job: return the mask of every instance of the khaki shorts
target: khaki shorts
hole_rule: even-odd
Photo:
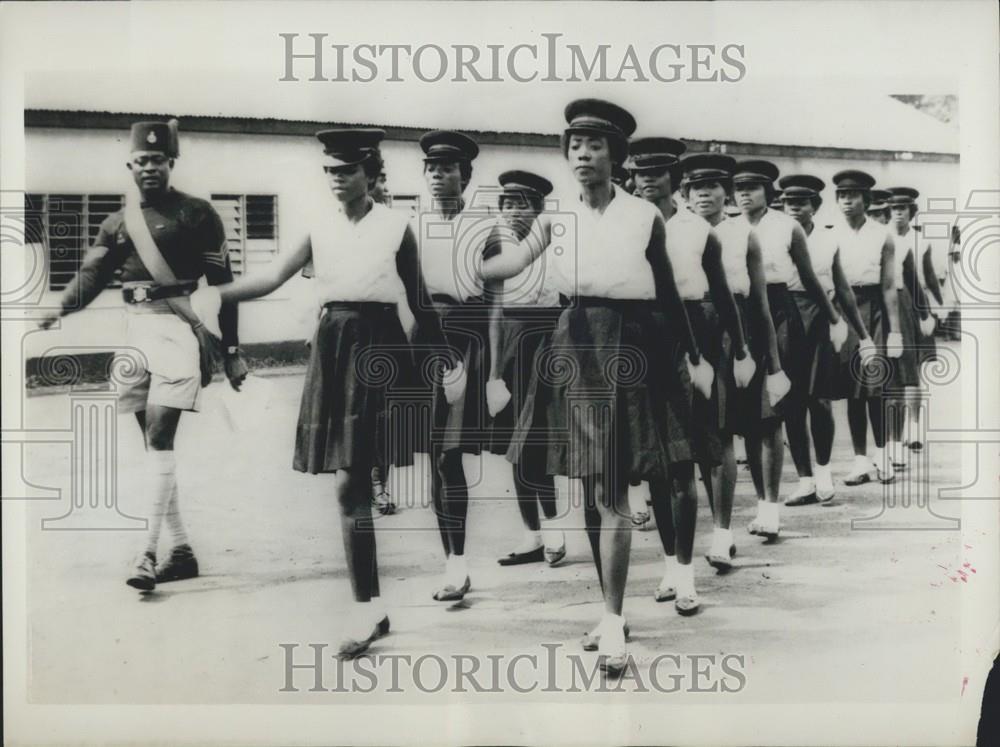
[[[200,359],[198,342],[188,323],[170,312],[165,313],[153,304],[126,305],[126,344],[129,350],[119,353],[115,365],[115,381],[119,394],[118,409],[121,414],[145,410],[150,404],[190,411],[197,410],[201,391]]]

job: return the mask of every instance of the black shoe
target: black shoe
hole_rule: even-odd
[[[528,552],[520,553],[511,552],[506,556],[497,560],[498,564],[502,566],[510,566],[529,563],[542,562],[545,560],[545,550],[544,546],[541,546]]]
[[[810,493],[802,495],[796,495],[785,500],[783,505],[792,507],[810,505],[820,502],[816,492],[814,491]]]
[[[371,633],[366,639],[362,640],[347,639],[341,642],[338,648],[338,657],[343,660],[348,660],[353,659],[366,652],[375,641],[388,635],[390,631],[390,624],[388,616],[386,616],[376,624]]]
[[[187,543],[174,547],[168,559],[156,572],[156,581],[160,583],[196,578],[199,574],[198,562],[191,548]]]
[[[155,589],[156,579],[156,562],[155,555],[149,552],[145,552],[137,558],[135,565],[131,574],[126,583],[128,585],[141,591],[151,591]]]

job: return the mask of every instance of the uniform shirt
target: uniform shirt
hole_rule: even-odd
[[[552,246],[544,253],[550,256],[554,288],[566,296],[591,296],[615,299],[652,299],[656,297],[652,269],[646,256],[654,222],[660,214],[656,206],[612,186],[612,199],[601,215],[578,203],[576,209],[576,240],[571,235],[560,238],[553,236]]]
[[[867,218],[858,230],[852,229],[845,221],[836,230],[836,239],[840,254],[841,265],[848,281],[852,286],[881,284],[881,264],[882,248],[891,228]]]
[[[405,296],[405,290],[398,273],[396,259],[408,222],[407,215],[375,202],[368,214],[356,223],[351,222],[338,206],[314,218],[310,236],[315,271],[317,300],[321,304],[335,301],[395,303]]]
[[[833,227],[818,226],[814,225],[813,231],[807,236],[807,245],[812,266],[822,288],[828,295],[834,291],[834,285],[832,268],[837,248]],[[792,291],[805,292],[805,288],[801,281],[797,268],[793,265],[792,277],[788,284],[788,289]]]
[[[502,287],[499,293],[500,305],[508,307],[555,307],[560,305],[559,293],[552,281],[552,273],[548,265],[552,261],[544,251],[539,257],[517,275],[502,281]],[[486,242],[483,254],[484,260],[501,253],[500,239],[492,235]],[[498,219],[496,227],[504,225],[502,219]]]
[[[903,271],[902,266],[908,254],[912,251],[914,267],[918,280],[923,288],[927,287],[924,277],[924,271],[920,243],[920,234],[911,226],[905,236],[893,232],[893,238],[895,249],[895,280],[897,289],[903,288]]]
[[[747,264],[747,256],[749,235],[751,227],[748,221],[740,221],[730,218],[725,218],[713,228],[722,246],[722,263],[731,292],[735,295],[750,296],[750,280]]]
[[[667,254],[670,260],[677,289],[683,300],[700,300],[709,292],[709,282],[702,265],[703,257],[711,227],[707,221],[687,210],[681,210],[674,213],[665,224]]]
[[[227,243],[221,219],[209,202],[171,188],[160,202],[152,205],[142,204],[142,212],[160,253],[179,281],[194,281],[205,275],[212,284],[232,281],[227,259]],[[102,222],[93,248],[84,259],[84,266],[96,268],[103,288],[110,280],[115,270],[121,268],[122,282],[153,281],[127,232],[123,208],[109,216]]]
[[[432,295],[443,294],[462,302],[482,295],[484,289],[480,271],[482,264],[485,244],[495,222],[495,217],[480,213],[468,214],[461,212],[451,218],[436,214],[421,215],[418,233],[421,271],[427,292]]]
[[[747,223],[756,235],[761,248],[762,260],[765,279],[768,284],[791,282],[796,269],[790,253],[791,249],[791,237],[797,222],[789,216],[772,209],[766,209],[757,225],[751,225],[745,214],[738,217],[734,221]]]

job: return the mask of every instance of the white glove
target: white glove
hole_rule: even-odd
[[[742,360],[738,359],[734,359],[733,370],[736,386],[740,388],[746,388],[751,382],[756,372],[756,364],[751,356],[748,352]]]
[[[791,388],[791,383],[784,371],[779,371],[778,373],[767,376],[765,384],[771,406],[775,406],[781,399],[787,395]]]
[[[192,309],[208,330],[218,338],[222,337],[219,321],[219,314],[221,307],[221,295],[217,287],[211,286],[202,286],[195,291],[189,296]]]
[[[686,363],[693,386],[707,399],[711,398],[711,391],[714,378],[714,371],[711,365],[702,356],[697,366],[692,363],[689,356],[685,356]]]
[[[869,337],[860,341],[858,350],[861,362],[863,364],[876,355],[877,351],[874,343]]]
[[[487,382],[486,389],[486,397],[489,415],[494,417],[505,408],[510,401],[512,396],[503,379],[492,379]]]
[[[830,339],[835,351],[840,352],[848,336],[848,326],[842,315],[838,322],[830,325]]]
[[[442,384],[446,401],[450,405],[455,403],[461,399],[465,392],[467,380],[466,372],[462,363],[458,362],[454,368],[444,370]]]
[[[886,347],[886,353],[889,358],[899,358],[903,353],[903,340],[901,334],[897,332],[892,332],[887,336]]]
[[[929,337],[933,335],[936,327],[936,320],[934,316],[929,314],[926,319],[920,320],[920,328],[921,332],[925,337]]]

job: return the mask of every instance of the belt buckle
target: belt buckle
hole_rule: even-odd
[[[138,286],[131,289],[132,291],[132,303],[143,303],[149,301],[148,294],[148,288],[145,286]]]

